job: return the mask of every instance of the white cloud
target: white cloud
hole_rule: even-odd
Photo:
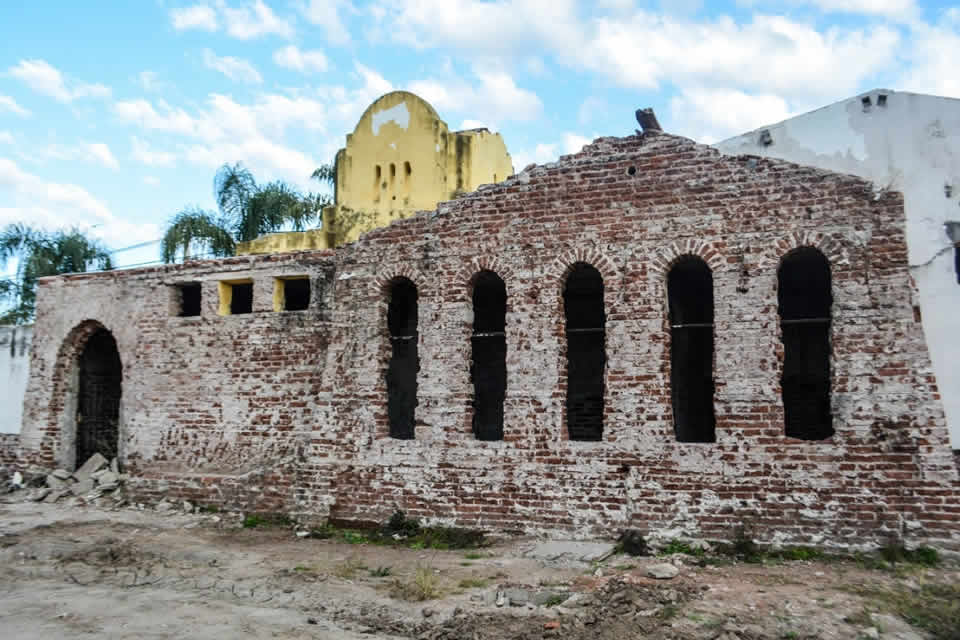
[[[768,124],[779,122],[792,116],[791,110],[785,100],[777,95],[765,94],[752,95],[735,89],[686,88],[671,100],[670,109],[673,125],[670,130],[708,144]]]
[[[563,135],[563,152],[566,154],[571,154],[578,153],[586,145],[591,143],[594,138],[588,137],[573,133],[568,132]]]
[[[159,227],[154,223],[139,224],[116,218],[105,203],[80,186],[67,183],[50,182],[36,175],[24,171],[12,160],[0,157],[0,193],[9,192],[13,206],[0,207],[0,224],[29,221],[31,225],[47,228],[79,227],[102,239],[110,246],[127,245],[157,238],[160,232]]]
[[[21,106],[11,97],[0,94],[0,111],[8,111],[20,116],[25,117],[31,115],[29,111]]]
[[[323,28],[328,41],[334,44],[344,44],[350,41],[350,35],[340,16],[341,9],[351,10],[350,3],[343,0],[310,0],[306,5],[301,5],[301,12],[308,22]]]
[[[960,9],[951,9],[944,13],[939,23],[931,25],[927,24],[919,24],[913,27],[911,45],[905,53],[908,64],[896,86],[903,90],[960,98],[960,76],[957,72],[956,60],[960,59]]]
[[[451,111],[467,114],[484,122],[495,123],[506,121],[529,121],[540,115],[543,105],[538,96],[531,91],[517,87],[512,77],[504,71],[474,70],[480,85],[474,87],[462,81],[440,80],[428,80],[411,83],[411,91],[421,96],[442,112]]]
[[[204,5],[194,5],[189,7],[177,8],[171,9],[170,14],[172,24],[175,29],[180,30],[197,29],[213,32],[218,31],[219,25],[215,11],[210,6]]]
[[[157,177],[148,175],[142,178],[143,183],[151,186],[155,186],[159,185],[161,181]]]
[[[50,96],[59,101],[67,103],[79,98],[89,97],[98,98],[105,98],[111,96],[111,89],[101,84],[70,83],[70,87],[60,71],[45,61],[40,59],[22,60],[15,66],[8,69],[9,74],[19,79],[37,92]]]
[[[800,2],[810,4],[825,12],[836,12],[883,16],[893,18],[907,18],[916,14],[917,8],[914,0],[794,0]]]
[[[294,30],[290,22],[279,18],[262,0],[256,0],[250,6],[237,9],[231,8],[225,4],[221,5],[221,12],[225,22],[227,33],[233,37],[246,40],[272,34],[285,38],[293,37]]]
[[[477,120],[467,119],[462,122],[460,126],[460,130],[464,130],[484,128],[489,128],[484,122]]]
[[[209,49],[204,49],[203,54],[203,59],[204,65],[208,68],[219,72],[225,75],[232,80],[249,84],[258,84],[262,82],[262,78],[260,74],[252,64],[246,60],[229,56],[218,57],[214,52]]]
[[[853,92],[871,75],[886,71],[893,65],[901,36],[895,28],[883,24],[858,27],[835,26],[821,31],[814,24],[777,16],[755,15],[749,22],[739,23],[731,17],[701,18],[635,9],[611,13],[599,10],[592,16],[582,15],[582,5],[574,0],[420,0],[400,5],[381,5],[383,18],[377,26],[379,35],[416,48],[442,48],[477,61],[498,61],[503,64],[529,56],[548,56],[565,67],[597,73],[618,85],[635,89],[659,89],[664,84],[684,86],[736,86],[746,90],[778,92],[786,96],[815,96],[822,101]]]
[[[7,131],[0,131],[0,143],[9,144],[14,144],[14,139],[11,133]]]
[[[131,156],[137,161],[147,166],[164,167],[173,167],[176,161],[176,154],[171,152],[152,150],[147,143],[134,136],[131,140]]]
[[[559,150],[559,145],[555,143],[540,143],[535,146],[533,150],[523,149],[510,152],[513,162],[515,172],[519,173],[525,169],[529,164],[543,164],[556,161],[560,155]]]
[[[106,143],[94,142],[83,142],[78,144],[64,145],[55,143],[44,146],[31,145],[27,150],[18,150],[17,154],[24,159],[40,164],[47,160],[55,160],[86,163],[87,164],[98,164],[111,169],[119,169],[119,164],[109,147]]]
[[[195,135],[200,124],[182,109],[162,106],[163,113],[157,111],[149,101],[142,99],[114,103],[113,110],[121,119],[135,123],[148,130],[155,130],[186,135]]]
[[[108,168],[119,169],[119,164],[106,143],[85,143],[83,148],[89,156]]]
[[[303,72],[325,72],[328,68],[328,62],[326,57],[321,50],[302,50],[292,44],[274,52],[273,57],[274,62],[279,66]]]
[[[137,74],[137,82],[145,91],[152,92],[160,91],[165,84],[160,81],[157,72],[146,70]]]
[[[262,94],[249,102],[241,102],[228,95],[210,94],[201,106],[188,110],[170,105],[161,100],[134,99],[115,103],[113,109],[118,118],[143,130],[131,147],[131,154],[141,162],[160,160],[155,166],[160,166],[169,159],[159,155],[139,139],[148,139],[146,132],[166,133],[168,150],[190,163],[214,168],[226,162],[241,161],[252,170],[259,180],[282,179],[312,189],[308,176],[321,163],[329,160],[343,141],[342,133],[353,128],[362,113],[374,99],[391,90],[391,84],[373,69],[357,64],[352,75],[356,86],[331,85],[279,94]],[[297,138],[291,143],[287,136]]]

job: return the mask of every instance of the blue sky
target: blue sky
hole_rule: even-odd
[[[390,2],[337,0],[166,0],[61,2],[0,2],[0,225],[22,221],[50,228],[73,225],[89,229],[114,250],[161,237],[166,221],[185,205],[213,208],[212,177],[222,163],[243,162],[260,181],[281,179],[310,189],[309,171],[331,159],[369,102],[391,89],[410,89],[430,101],[452,129],[487,126],[502,133],[519,172],[529,162],[548,162],[599,135],[627,135],[635,129],[634,109],[653,106],[666,130],[709,143],[877,87],[960,97],[960,9],[943,3],[908,0],[735,0],[731,2],[602,0],[394,0]],[[157,259],[157,246],[116,253],[119,266]]]

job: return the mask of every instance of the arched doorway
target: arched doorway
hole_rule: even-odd
[[[78,366],[78,387],[76,425],[76,468],[80,467],[91,456],[98,452],[109,460],[117,456],[119,428],[119,414],[122,386],[122,367],[115,339],[110,332],[104,329],[99,329],[90,336],[79,357]]]

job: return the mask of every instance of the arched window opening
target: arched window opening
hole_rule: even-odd
[[[480,440],[503,440],[504,401],[506,388],[506,347],[505,332],[506,290],[504,281],[495,273],[485,270],[478,275],[475,282],[473,294],[474,323],[471,344],[472,349],[471,376],[474,388],[474,405],[473,430],[476,438]]]
[[[417,405],[417,374],[419,369],[418,350],[418,295],[416,286],[407,278],[396,278],[391,285],[388,309],[388,328],[392,351],[387,373],[388,407],[389,430],[391,438],[404,439],[414,439],[415,409]]]
[[[681,442],[715,442],[715,431],[713,365],[714,338],[713,333],[713,284],[711,270],[701,258],[687,257],[677,262],[668,274],[668,295],[671,330],[671,380],[672,404],[676,439]]]
[[[797,249],[784,259],[778,272],[778,303],[784,352],[784,367],[781,382],[785,419],[785,432],[787,436],[807,440],[821,440],[833,435],[830,401],[830,331],[832,299],[830,266],[825,256],[815,248]]]
[[[89,338],[79,358],[79,383],[76,422],[76,468],[82,466],[92,455],[99,453],[108,460],[117,457],[119,424],[119,414],[122,386],[122,367],[115,339],[109,331],[101,328]]]
[[[592,266],[582,263],[576,265],[567,279],[563,295],[566,323],[567,349],[567,425],[569,440],[598,441],[602,439],[604,400],[605,338],[604,288],[601,274]]]

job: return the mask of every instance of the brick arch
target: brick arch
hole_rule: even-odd
[[[76,428],[75,417],[76,401],[68,397],[78,382],[78,361],[91,336],[101,330],[109,332],[116,342],[121,361],[121,369],[125,370],[120,342],[116,337],[115,332],[98,320],[87,319],[74,326],[63,339],[58,349],[51,382],[52,394],[50,401],[50,416],[49,425],[41,448],[48,449],[60,466],[71,469],[75,451],[72,445]],[[119,439],[122,441],[122,430]]]
[[[591,266],[598,270],[604,280],[605,300],[608,304],[612,299],[607,292],[612,289],[612,284],[619,278],[619,271],[612,259],[599,250],[593,247],[577,248],[566,250],[556,258],[546,274],[546,279],[557,293],[557,298],[562,302],[563,288],[568,277],[577,264],[583,263]]]
[[[778,239],[772,246],[771,250],[763,252],[758,264],[760,269],[778,269],[786,257],[798,249],[806,247],[817,249],[824,255],[832,268],[849,260],[845,247],[840,239],[813,230],[792,232]]]
[[[661,248],[651,261],[651,271],[665,278],[675,264],[684,258],[692,256],[703,260],[714,273],[722,268],[726,263],[726,255],[711,242],[697,239],[689,239],[682,242],[675,242],[668,246]]]
[[[405,278],[413,282],[417,288],[418,296],[422,295],[424,289],[427,284],[426,279],[422,273],[414,267],[405,265],[397,265],[384,268],[378,271],[371,283],[372,294],[385,303],[391,283],[398,278]]]
[[[511,295],[511,289],[515,284],[515,273],[513,268],[505,261],[494,256],[485,255],[472,258],[460,270],[457,278],[455,294],[457,298],[469,302],[472,296],[473,290],[477,278],[483,270],[493,272],[503,280],[507,290],[508,308]]]

